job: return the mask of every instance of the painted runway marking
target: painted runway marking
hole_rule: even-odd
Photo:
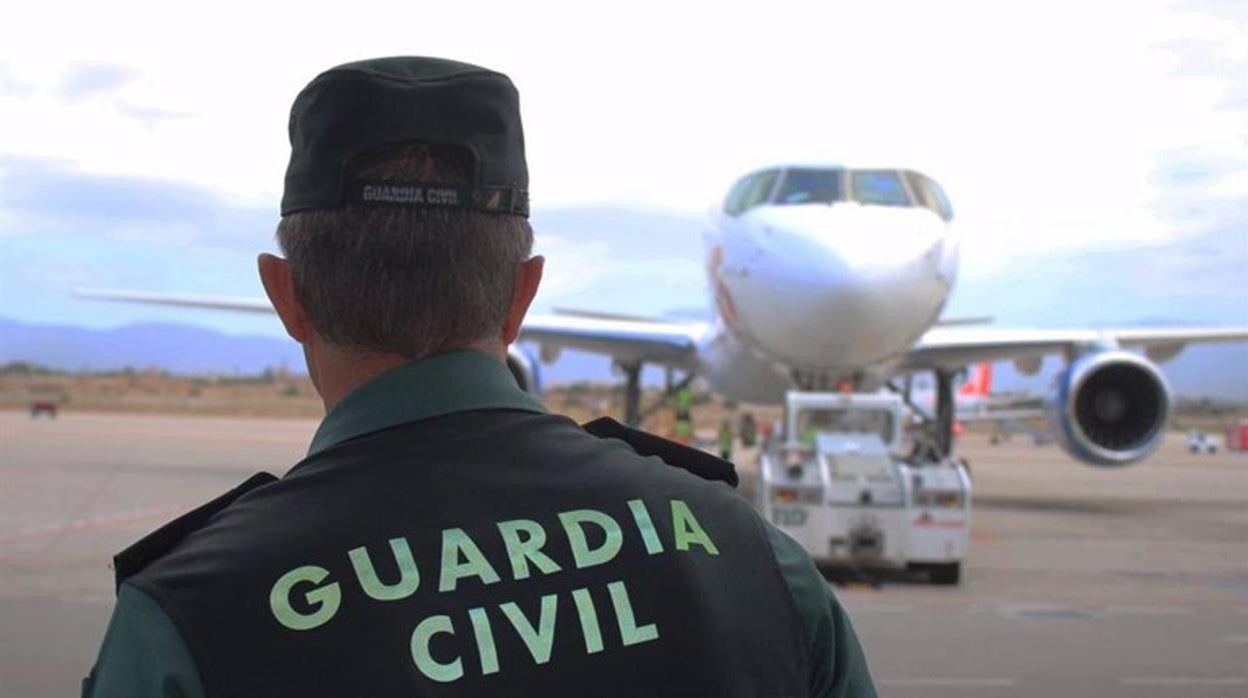
[[[1170,606],[1108,606],[1103,609],[1103,614],[1117,616],[1164,616],[1187,615],[1191,613],[1192,609],[1186,607]]]
[[[1239,686],[1248,685],[1248,677],[1125,677],[1120,680],[1122,684],[1130,686]]]
[[[1051,606],[1041,605],[1015,605],[998,609],[1005,615],[1021,619],[1048,620],[1090,620],[1096,617],[1093,612],[1083,609],[1073,607],[1056,605]]]
[[[971,687],[994,688],[1009,688],[1015,686],[1015,680],[1010,678],[966,678],[944,677],[924,677],[920,678],[885,678],[878,681],[881,686],[902,687]]]
[[[61,602],[68,603],[93,604],[110,604],[115,602],[116,598],[114,594],[94,593],[87,593],[85,594],[71,595],[58,597]]]
[[[170,505],[159,506],[78,520],[24,527],[12,532],[0,534],[0,544],[27,541],[70,533],[86,532],[103,529],[165,517],[182,512],[182,508]]]
[[[901,604],[873,604],[847,605],[854,614],[877,613],[907,613],[913,611],[913,606]]]

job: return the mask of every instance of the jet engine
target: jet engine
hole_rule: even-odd
[[[512,344],[508,348],[506,364],[520,388],[540,399],[542,390],[541,381],[537,362],[523,349],[517,344]]]
[[[1094,466],[1109,467],[1128,465],[1149,455],[1159,446],[1164,434],[1170,406],[1170,392],[1164,378],[1155,365],[1143,357],[1123,351],[1114,350],[1083,355],[1072,362],[1056,377],[1046,408],[1053,432],[1064,449],[1075,458]]]

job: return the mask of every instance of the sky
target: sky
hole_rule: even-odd
[[[1237,2],[1010,2],[630,3],[606,10],[584,3],[143,3],[113,0],[107,3],[24,3],[7,9],[0,35],[0,317],[103,327],[146,319],[181,320],[229,331],[278,334],[272,319],[90,303],[71,298],[75,286],[258,297],[254,254],[270,248],[288,147],[285,130],[290,101],[307,80],[334,64],[382,54],[436,55],[477,63],[509,74],[520,90],[539,250],[548,255],[548,277],[537,308],[574,307],[653,315],[705,306],[697,227],[733,180],[748,169],[777,161],[914,167],[936,178],[951,195],[963,244],[962,284],[952,309],[1051,324],[1067,319],[1113,323],[1151,317],[1248,324],[1248,4]],[[1059,279],[1105,276],[1110,281],[1062,287]]]

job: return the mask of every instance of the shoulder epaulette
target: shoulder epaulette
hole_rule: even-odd
[[[625,426],[608,417],[603,417],[582,425],[585,431],[600,438],[614,438],[625,442],[639,454],[645,456],[657,456],[669,465],[686,470],[705,479],[725,482],[735,488],[739,482],[733,463],[703,451],[639,430]]]
[[[130,546],[114,557],[115,582],[118,590],[125,580],[141,571],[151,563],[167,554],[185,537],[206,525],[211,518],[248,492],[278,479],[270,473],[260,472],[224,494],[171,521]]]

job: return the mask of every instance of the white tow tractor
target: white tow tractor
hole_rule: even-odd
[[[926,572],[929,580],[937,584],[957,584],[969,546],[971,483],[965,465],[948,457],[935,459],[912,457],[904,451],[903,428],[906,414],[903,400],[894,394],[859,394],[792,391],[786,394],[784,431],[760,451],[758,505],[768,519],[799,542],[816,561],[826,565],[844,566],[863,572],[904,569]]]

